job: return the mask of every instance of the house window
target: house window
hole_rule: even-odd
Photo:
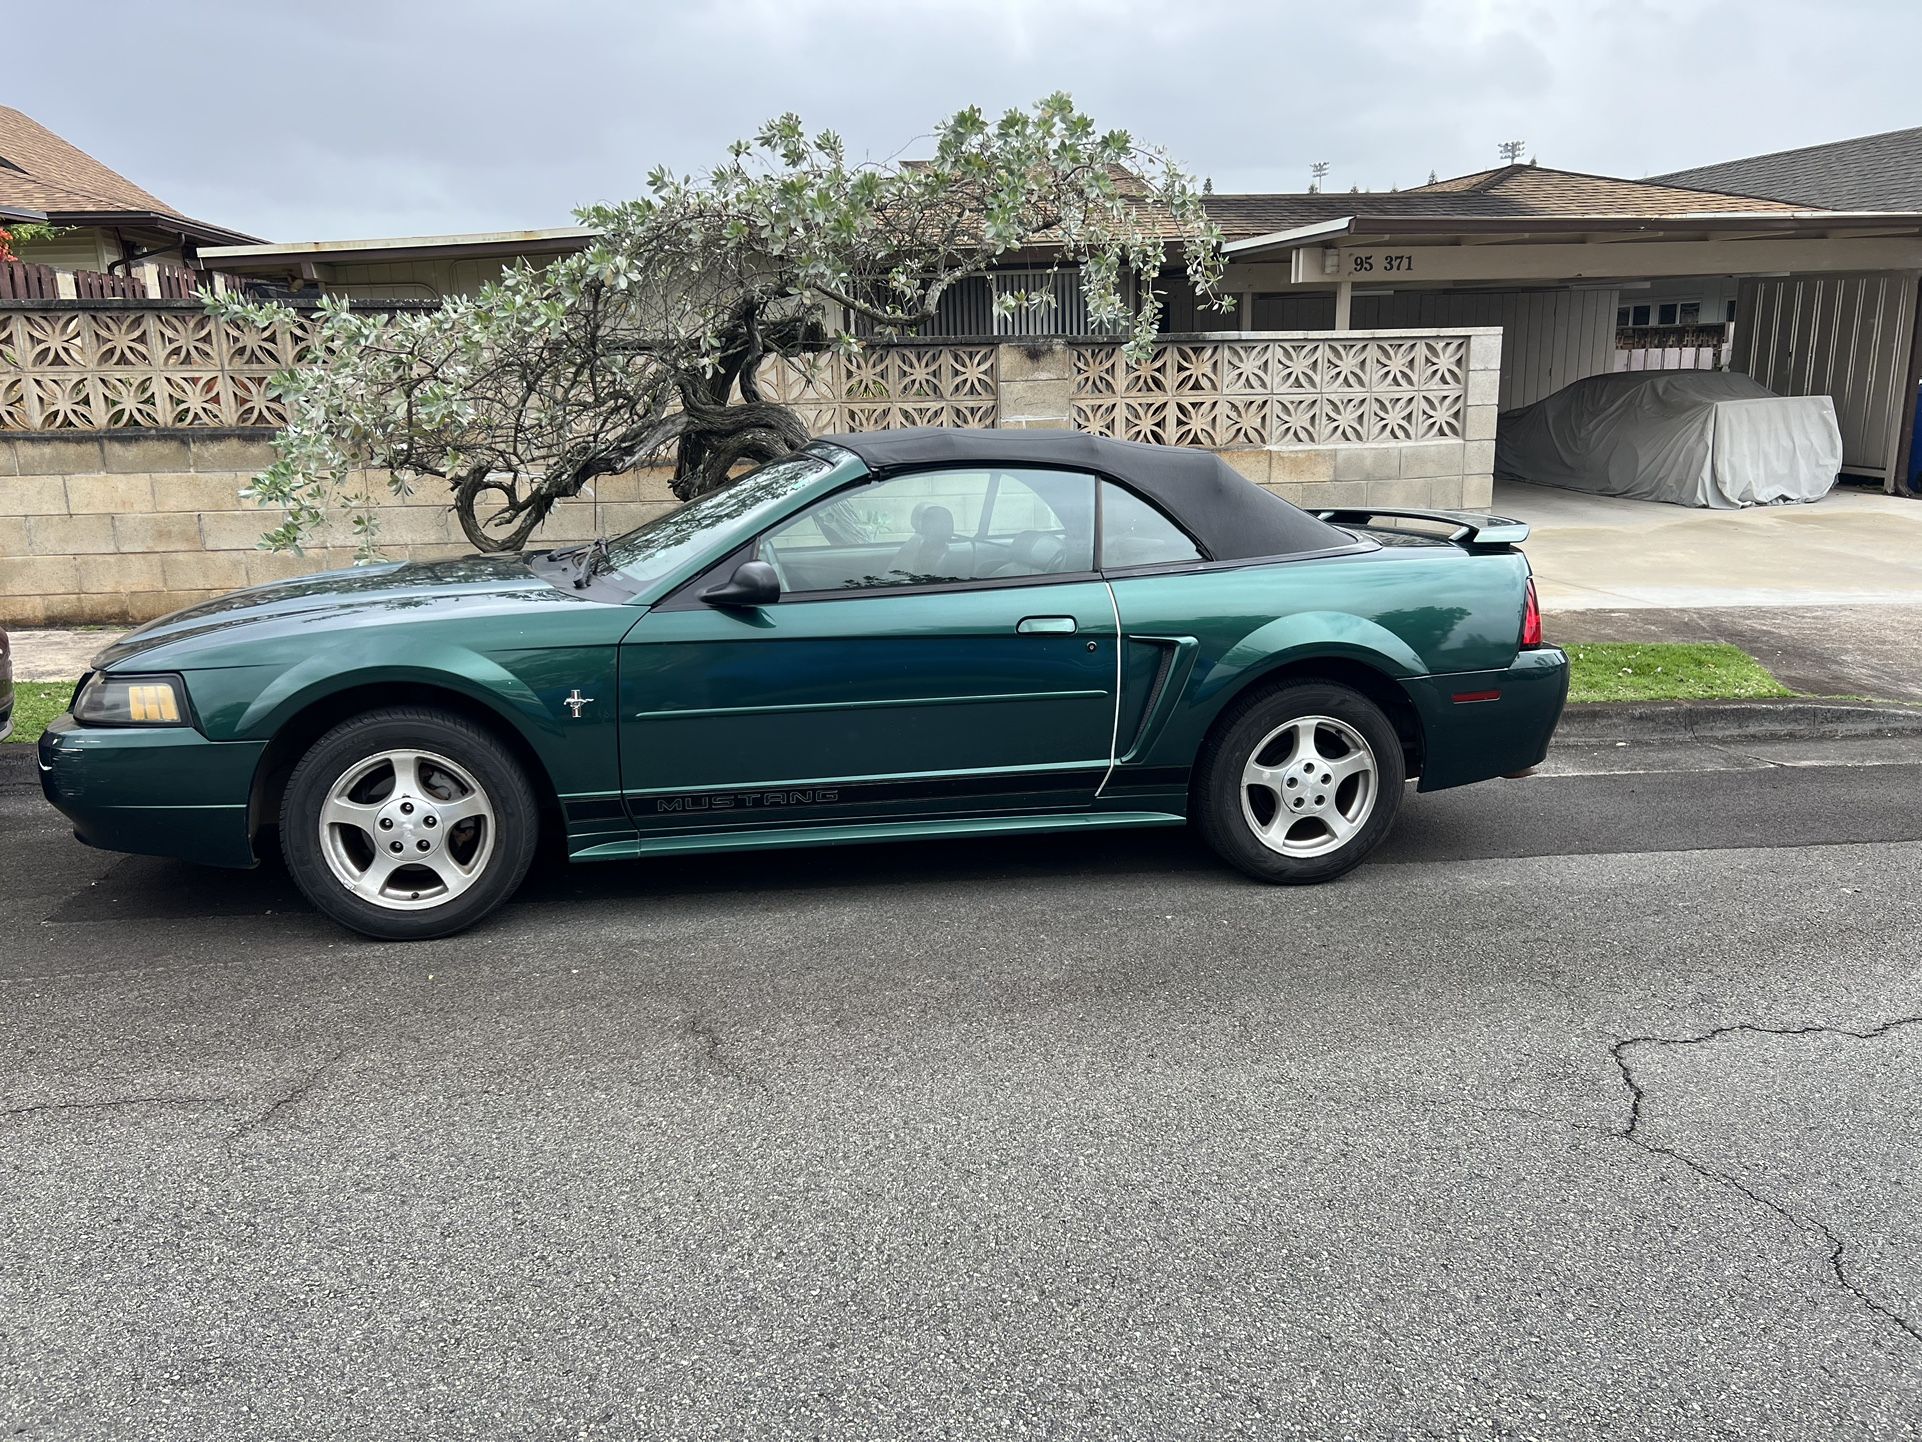
[[[1619,330],[1623,328],[1694,326],[1702,323],[1702,303],[1697,301],[1684,302],[1659,302],[1619,306],[1615,321]]]

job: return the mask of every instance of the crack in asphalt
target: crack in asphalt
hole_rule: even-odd
[[[0,1109],[0,1118],[9,1118],[49,1112],[109,1109],[134,1106],[175,1106],[184,1107],[218,1105],[226,1104],[230,1099],[226,1097],[174,1096],[155,1095],[105,1099],[96,1101],[44,1102]]]
[[[290,1088],[286,1090],[257,1115],[240,1123],[226,1139],[225,1148],[230,1153],[243,1141],[270,1125],[276,1118],[305,1100],[328,1073],[346,1056],[348,1048],[342,1046],[309,1070]]]
[[[1751,1023],[1732,1024],[1692,1037],[1637,1036],[1616,1042],[1609,1051],[1630,1095],[1627,1124],[1607,1133],[1652,1155],[1673,1160],[1789,1222],[1798,1231],[1817,1234],[1827,1246],[1826,1266],[1830,1280],[1857,1299],[1860,1304],[1917,1342],[1922,1344],[1922,1323],[1874,1297],[1849,1275],[1846,1264],[1847,1243],[1820,1218],[1802,1216],[1737,1179],[1673,1148],[1662,1145],[1640,1135],[1647,1093],[1629,1060],[1629,1052],[1638,1047],[1703,1045],[1734,1034],[1773,1036],[1835,1035],[1862,1041],[1875,1040],[1903,1027],[1922,1025],[1922,1016],[1897,1018],[1863,1030],[1816,1024],[1773,1028]]]
[[[681,1017],[682,1026],[687,1035],[698,1047],[704,1064],[719,1075],[752,1087],[760,1087],[759,1079],[739,1067],[725,1054],[720,1033],[699,1012],[688,1010]]]

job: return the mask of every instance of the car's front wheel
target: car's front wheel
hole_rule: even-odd
[[[1335,878],[1361,862],[1389,832],[1401,802],[1405,770],[1400,738],[1383,710],[1360,693],[1338,684],[1310,682],[1278,686],[1236,709],[1203,749],[1196,786],[1201,830],[1214,850],[1233,865],[1262,881],[1305,885]]]
[[[527,778],[510,753],[490,733],[459,716],[426,708],[401,707],[370,712],[339,724],[318,739],[293,770],[284,793],[280,822],[283,851],[292,877],[318,909],[357,932],[384,939],[423,939],[451,934],[477,922],[510,896],[524,877],[538,841],[538,806]]]

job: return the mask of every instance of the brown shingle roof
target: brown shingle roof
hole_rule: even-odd
[[[193,220],[98,161],[16,109],[0,106],[0,206],[43,213],[65,224],[83,223],[92,215],[118,220],[151,217],[163,229],[172,229],[173,221],[198,238],[234,243],[253,241],[255,237]]]
[[[101,211],[112,212],[138,211],[177,216],[181,214],[14,108],[0,107],[0,202],[51,212]]]
[[[1484,219],[1594,216],[1660,218],[1716,213],[1791,212],[1798,207],[1776,200],[1523,165],[1513,165],[1397,192],[1242,195],[1215,195],[1205,201],[1209,214],[1231,239],[1267,234],[1355,215],[1383,218]]]
[[[1401,193],[1417,195],[1451,194],[1495,197],[1518,206],[1517,213],[1544,215],[1601,215],[1658,217],[1710,213],[1745,213],[1796,210],[1793,204],[1760,196],[1575,172],[1533,165],[1514,164],[1483,172],[1449,179]]]

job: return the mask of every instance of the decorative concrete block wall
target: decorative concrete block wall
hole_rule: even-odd
[[[1501,335],[1498,329],[1451,332],[1242,333],[1174,338],[1141,365],[1130,364],[1117,343],[1073,342],[1045,351],[1002,346],[1002,425],[1060,425],[1135,441],[1213,449],[1247,477],[1304,506],[1365,505],[1472,508],[1490,505]]]
[[[306,556],[266,553],[257,545],[275,518],[239,495],[271,458],[268,426],[282,418],[266,377],[306,353],[306,321],[268,333],[212,320],[178,304],[72,303],[0,307],[0,625],[139,621],[237,588],[351,563],[352,538],[343,519],[332,522]],[[1134,440],[1214,449],[1242,474],[1299,504],[1484,507],[1490,502],[1501,336],[1496,328],[1439,331],[1241,333],[1172,337],[1142,365],[1129,364],[1116,341],[1026,341],[875,344],[856,354],[769,361],[760,375],[765,392],[794,406],[815,434],[917,425],[1077,428]],[[562,545],[627,530],[673,506],[665,469],[601,479],[590,494],[561,504],[534,544]],[[446,506],[446,488],[424,481],[409,501],[391,500],[382,474],[368,474],[369,493],[380,500],[382,546],[392,559],[434,559],[470,550]]]

